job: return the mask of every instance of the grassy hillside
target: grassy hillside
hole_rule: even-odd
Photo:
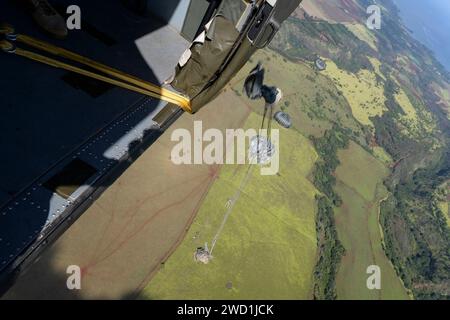
[[[331,129],[333,123],[339,123],[343,126],[351,129],[355,140],[364,141],[366,133],[363,128],[351,115],[351,108],[342,93],[329,78],[314,70],[312,64],[299,62],[294,62],[271,50],[264,50],[256,53],[251,60],[236,77],[231,84],[237,95],[242,95],[243,82],[245,77],[258,61],[262,62],[266,70],[265,76],[267,84],[281,87],[283,94],[283,98],[279,108],[287,112],[293,120],[293,128],[300,133],[308,137],[312,135],[318,137],[322,136],[327,129]],[[261,114],[263,109],[260,102],[252,102],[244,97],[244,103],[248,104],[255,112]]]
[[[339,152],[339,157],[341,164],[336,171],[336,176],[338,180],[336,190],[342,200],[342,206],[336,210],[336,225],[339,237],[346,249],[336,279],[337,293],[338,299],[407,299],[408,296],[393,267],[384,253],[382,246],[382,234],[379,223],[379,202],[386,198],[388,192],[382,183],[388,172],[387,168],[370,154],[355,143],[350,143],[348,148]],[[366,283],[367,276],[366,270],[369,265],[378,265],[382,271],[381,290],[368,290]]]
[[[207,265],[195,262],[193,256],[196,248],[211,242],[223,219],[227,202],[236,192],[247,170],[247,166],[227,165],[223,166],[217,179],[206,198],[184,241],[142,293],[142,298],[159,299],[303,299],[311,297],[312,277],[316,254],[315,217],[315,196],[318,192],[307,178],[316,160],[317,156],[310,142],[298,133],[280,128],[280,176],[261,176],[257,167],[252,167],[250,179],[243,189],[213,251],[213,260]],[[245,126],[256,128],[260,126],[261,117],[252,112]]]
[[[373,33],[364,25],[360,23],[349,23],[344,25],[360,40],[366,42],[375,52],[377,49],[377,40]]]
[[[331,23],[306,16],[303,20],[296,17],[291,17],[283,23],[281,30],[274,39],[270,46],[275,50],[286,56],[296,60],[303,60],[309,61],[314,59],[316,55],[319,55],[335,61],[339,68],[347,71],[356,73],[362,69],[372,69],[370,62],[367,56],[375,53],[369,44],[361,40],[343,24]]]
[[[384,114],[382,113],[386,110],[385,101],[382,82],[378,81],[375,73],[368,70],[362,70],[355,74],[338,68],[333,61],[328,60],[325,74],[332,79],[336,86],[340,89],[352,108],[353,116],[364,125],[373,126],[372,122],[370,120],[371,117]]]
[[[448,284],[450,230],[447,225],[445,201],[435,195],[437,188],[450,178],[449,125],[447,112],[448,96],[442,89],[448,86],[448,79],[436,72],[437,63],[428,50],[412,39],[400,24],[392,0],[383,0],[383,29],[369,33],[363,25],[351,20],[352,25],[327,22],[297,13],[285,23],[271,46],[272,50],[259,51],[229,86],[252,113],[248,123],[257,126],[262,111],[261,102],[251,102],[242,96],[242,86],[245,76],[260,60],[266,69],[266,84],[279,86],[285,94],[279,108],[289,113],[293,121],[293,128],[283,131],[281,140],[282,162],[280,176],[262,178],[254,170],[225,227],[210,265],[198,265],[193,260],[194,249],[213,239],[224,213],[225,206],[244,176],[245,167],[223,167],[185,240],[145,290],[143,296],[151,298],[288,298],[313,297],[318,299],[351,298],[390,299],[396,298],[407,299],[411,291],[416,299],[449,297]],[[366,269],[372,263],[382,268],[382,291],[368,291],[365,285]],[[318,54],[327,59],[327,69],[323,72],[316,71],[312,62]],[[372,0],[365,0],[364,5],[372,4]],[[358,14],[357,5],[351,13]],[[335,6],[327,1],[326,6]]]

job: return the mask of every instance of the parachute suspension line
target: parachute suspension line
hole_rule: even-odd
[[[267,115],[268,109],[269,111],[269,115],[267,127],[267,137],[268,141],[270,141],[271,135],[271,126],[273,114],[273,104],[266,103],[264,107],[263,117],[261,126],[260,131],[258,134],[260,137],[264,129],[265,120]],[[259,163],[261,159],[260,158],[260,140],[262,140],[258,138],[257,143],[257,163]]]
[[[271,130],[273,115],[273,104],[270,104],[269,109],[270,111],[269,116],[268,131],[267,135],[270,140],[271,136]]]
[[[219,228],[214,237],[211,243],[211,248],[209,254],[212,256],[213,251],[227,221],[232,212],[235,205],[237,201],[240,197],[243,190],[248,183],[250,179],[251,175],[251,170],[253,167],[253,158],[248,165],[247,169],[243,178],[238,188],[231,199],[230,204],[227,209],[225,213],[224,217]],[[260,131],[257,136],[262,134],[262,132],[265,128],[265,123],[267,118],[267,139],[270,139],[271,133],[271,124],[273,116],[273,104],[266,103],[264,109],[262,122],[261,126]],[[261,161],[260,146],[260,140],[258,137],[257,142],[257,153],[256,155],[258,164]],[[266,117],[269,112],[269,118]]]
[[[256,138],[256,155],[252,155],[245,173],[238,188],[231,199],[228,201],[229,203],[223,219],[212,241],[209,254],[212,258],[213,251],[231,213],[244,188],[248,183],[250,179],[252,171],[254,158],[256,157],[256,163],[261,163],[261,143],[262,133],[265,128],[267,130],[266,145],[267,150],[270,146],[271,128],[273,113],[273,107],[279,100],[280,91],[275,87],[268,87],[263,84],[264,78],[264,70],[261,63],[258,63],[256,67],[249,73],[244,83],[244,91],[249,98],[253,100],[264,98],[265,102],[261,126]]]
[[[156,92],[151,91],[117,80],[95,73],[85,70],[81,68],[64,63],[57,60],[40,55],[33,52],[16,48],[15,54],[56,68],[59,68],[76,73],[101,81],[132,91],[155,98],[163,100],[180,106],[180,100],[172,98]]]
[[[253,166],[251,163],[250,163],[242,180],[238,188],[234,194],[231,200],[231,202],[226,211],[223,219],[220,226],[213,239],[211,245],[211,249],[209,252],[212,257],[212,255],[213,251],[218,240],[229,217],[233,210],[234,206],[239,198],[243,190],[249,181],[251,174],[251,170]]]
[[[240,197],[243,190],[248,183],[250,179],[252,171],[250,170],[254,167],[253,164],[253,159],[251,159],[244,176],[238,188],[232,197],[231,202],[226,211],[223,219],[220,226],[213,239],[211,244],[211,248],[209,252],[211,256],[218,240],[229,217],[233,210],[235,204]],[[267,120],[267,139],[270,139],[271,133],[271,124],[273,116],[273,104],[266,103],[264,109],[262,122],[261,126],[260,131],[257,135],[257,137],[261,135],[265,127],[266,117],[267,119],[267,113],[269,113],[269,117]],[[261,162],[260,143],[261,139],[257,138],[257,150],[256,159],[257,163]]]

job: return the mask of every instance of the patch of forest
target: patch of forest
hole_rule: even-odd
[[[381,205],[380,218],[384,234],[384,250],[407,288],[411,290],[417,299],[450,299],[450,232],[440,208],[434,205],[434,194],[439,185],[450,178],[450,140],[448,134],[448,122],[433,107],[436,98],[428,93],[429,89],[426,84],[435,77],[430,67],[424,67],[419,75],[406,75],[420,95],[421,100],[436,117],[438,126],[429,136],[419,140],[413,139],[402,133],[397,120],[403,113],[394,96],[398,89],[397,85],[390,78],[389,67],[382,70],[387,79],[384,92],[388,111],[380,117],[372,118],[375,128],[377,143],[385,149],[394,160],[392,172],[385,184],[391,194]],[[439,140],[441,145],[436,149],[432,149],[431,136]],[[408,41],[400,37],[396,41]]]
[[[342,201],[338,194],[333,190],[336,180],[333,173],[340,163],[337,154],[337,150],[348,147],[350,130],[334,125],[331,130],[327,130],[323,136],[319,138],[312,136],[310,137],[319,156],[312,173],[314,186],[324,194],[316,197],[318,211],[316,215],[316,229],[318,252],[318,256],[314,272],[314,287],[313,291],[314,299],[336,299],[335,279],[341,259],[345,252],[345,249],[338,238],[334,217],[334,207],[341,205]]]
[[[292,60],[314,61],[317,55],[333,60],[340,69],[355,73],[362,69],[374,70],[367,56],[375,56],[376,52],[365,42],[360,40],[349,30],[342,24],[329,23],[325,21],[309,19],[300,19],[295,17],[291,17],[283,23],[282,28],[270,45],[272,49]]]

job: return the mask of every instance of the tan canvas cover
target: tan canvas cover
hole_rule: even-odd
[[[232,22],[223,16],[216,16],[211,27],[206,34],[205,42],[195,42],[190,49],[190,57],[184,66],[177,65],[176,75],[171,85],[177,90],[182,92],[190,97],[195,97],[202,90],[205,85],[219,68],[222,63],[229,53],[239,34]]]
[[[178,66],[172,83],[173,88],[188,96],[191,100],[191,108],[194,113],[218,95],[223,88],[248,60],[257,49],[246,37],[242,37],[237,28],[242,22],[241,18],[250,1],[236,0],[224,0],[216,15],[205,28],[205,32],[194,41],[191,47],[183,56]],[[279,0],[269,2],[275,3],[275,9],[271,18],[271,25],[278,27],[298,6],[302,0]],[[226,60],[226,68],[220,69]],[[260,4],[267,1],[255,1]],[[231,50],[233,55],[229,57]],[[239,44],[237,49],[235,43]]]

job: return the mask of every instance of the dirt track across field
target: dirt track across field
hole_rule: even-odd
[[[177,128],[185,128],[192,132],[194,120],[203,120],[203,130],[214,127],[220,129],[241,127],[250,112],[239,103],[233,103],[237,96],[229,90],[221,94],[217,99],[194,116],[184,115],[154,144],[124,172],[84,214],[68,229],[66,233],[33,264],[7,293],[3,298],[34,299],[112,299],[133,298],[159,268],[163,266],[166,259],[184,237],[203,200],[211,184],[217,177],[219,165],[174,165],[169,158],[174,142],[169,141],[172,131]],[[80,266],[82,273],[81,290],[69,291],[66,285],[68,275],[66,271],[69,265]]]

